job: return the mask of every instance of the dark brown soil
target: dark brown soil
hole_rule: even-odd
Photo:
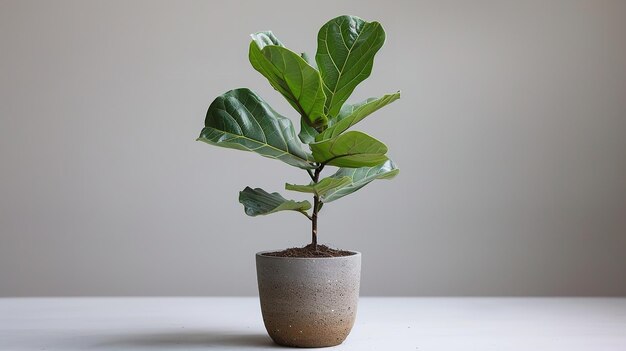
[[[341,250],[330,248],[325,245],[317,245],[317,251],[312,244],[303,247],[297,248],[290,248],[280,251],[266,253],[262,254],[266,256],[283,257],[313,258],[334,257],[338,257],[354,255],[354,253],[349,251]]]

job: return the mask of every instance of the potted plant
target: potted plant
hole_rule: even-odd
[[[287,49],[271,31],[254,33],[249,48],[249,59],[252,66],[268,80],[272,87],[283,95],[300,116],[300,131],[297,135],[291,120],[278,113],[257,94],[246,88],[233,89],[218,97],[210,104],[199,140],[212,145],[254,152],[266,157],[276,159],[307,172],[311,180],[308,184],[285,184],[287,190],[312,194],[314,202],[289,200],[278,193],[271,193],[259,188],[246,187],[238,196],[248,216],[264,215],[287,210],[302,213],[311,223],[311,243],[304,247],[256,254],[257,275],[263,320],[269,335],[277,344],[300,347],[320,347],[337,345],[344,341],[353,326],[359,293],[361,256],[360,252],[337,250],[318,244],[318,217],[324,205],[355,192],[375,179],[390,179],[400,172],[386,154],[388,149],[383,143],[364,133],[350,129],[370,114],[398,99],[399,92],[350,104],[345,103],[357,85],[370,75],[375,55],[385,42],[385,33],[379,22],[367,22],[355,16],[339,16],[323,25],[318,34],[318,45],[314,62],[305,54],[299,55]],[[331,166],[339,168],[332,174],[324,179],[321,172]]]

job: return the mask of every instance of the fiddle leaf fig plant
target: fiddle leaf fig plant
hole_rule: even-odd
[[[203,130],[197,140],[213,145],[254,152],[262,156],[279,160],[307,171],[311,181],[306,184],[285,184],[286,190],[312,194],[314,202],[289,200],[277,193],[269,193],[263,189],[247,187],[240,192],[239,199],[247,215],[255,216],[290,210],[301,213],[311,221],[313,247],[317,249],[317,220],[323,205],[355,192],[376,179],[391,179],[400,171],[387,155],[387,146],[373,137],[351,128],[366,117],[400,98],[400,91],[352,104],[345,103],[356,87],[370,75],[376,54],[385,41],[385,33],[379,22],[367,22],[355,16],[339,16],[324,24],[318,32],[318,46],[314,61],[305,54],[298,54],[285,47],[271,31],[253,33],[249,48],[249,60],[254,69],[266,78],[271,86],[281,94],[294,109],[300,118],[300,130],[297,135],[291,120],[277,112],[257,94],[246,88],[234,89],[219,96],[209,105]],[[322,171],[328,166],[338,167],[335,173],[325,178],[321,178]]]

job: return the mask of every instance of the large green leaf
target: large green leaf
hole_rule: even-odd
[[[316,162],[341,167],[355,168],[362,167],[372,167],[383,163],[388,159],[385,155],[387,148],[383,143],[364,133],[357,131],[349,131],[334,138],[319,142],[309,144]]]
[[[261,32],[252,35],[253,40],[250,44],[249,53],[249,60],[255,69],[268,79],[271,85],[284,96],[287,100],[300,114],[311,127],[322,129],[327,126],[327,118],[324,112],[325,100],[326,100],[319,72],[297,54],[284,47],[271,32]]]
[[[372,167],[354,168],[341,168],[334,174],[327,179],[343,179],[347,177],[350,179],[350,182],[342,186],[327,191],[322,198],[322,202],[330,202],[355,192],[374,180],[379,179],[390,179],[396,176],[399,172],[399,170],[391,160],[388,161],[380,165]]]
[[[215,99],[208,109],[205,121],[205,127],[197,140],[218,146],[254,152],[266,157],[278,159],[293,166],[306,169],[314,168],[311,164],[311,155],[303,149],[303,146],[296,137],[294,128],[290,120],[274,111],[263,99],[247,88],[242,88],[229,91]]]
[[[333,124],[323,132],[315,137],[316,141],[326,140],[335,137],[348,129],[372,113],[400,98],[400,92],[385,95],[380,98],[371,98],[357,104],[351,105],[344,105]]]
[[[341,16],[331,20],[322,26],[318,34],[318,46],[316,56],[317,65],[323,80],[326,97],[326,114],[331,118],[336,116],[342,106],[359,83],[369,77],[372,69],[375,54],[383,46],[385,39],[385,33],[379,22],[367,22],[357,17],[351,16]]]
[[[347,185],[351,182],[351,178],[347,177],[331,177],[323,179],[317,183],[312,183],[308,185],[296,185],[287,183],[284,189],[288,190],[307,193],[312,193],[316,195],[321,197],[325,196],[328,192],[340,187]]]
[[[291,210],[300,212],[306,215],[306,210],[311,209],[311,204],[307,201],[297,202],[293,200],[287,200],[278,193],[269,193],[259,188],[254,189],[247,187],[239,193],[239,202],[243,204],[244,206],[245,213],[250,216],[265,215],[280,211]]]

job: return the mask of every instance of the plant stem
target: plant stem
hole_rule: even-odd
[[[314,198],[313,212],[311,221],[312,223],[312,239],[311,246],[312,244],[314,248],[317,252],[317,226],[318,212],[317,207],[318,209],[319,199],[317,195]]]
[[[314,199],[313,210],[311,218],[312,226],[312,240],[311,244],[317,252],[318,247],[317,246],[317,223],[318,213],[321,202],[318,195],[314,195]],[[321,171],[324,167],[323,163],[317,167],[314,174],[312,178],[314,183],[318,183]]]

